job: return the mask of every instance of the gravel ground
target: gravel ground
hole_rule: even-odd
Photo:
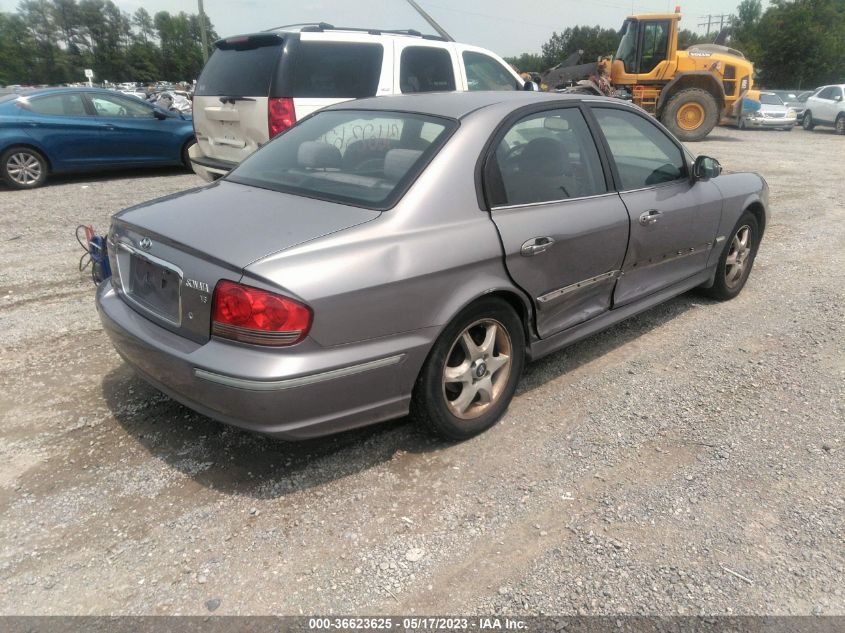
[[[420,433],[404,420],[305,444],[287,444],[227,428],[174,403],[137,379],[114,353],[97,320],[91,282],[76,271],[79,249],[71,233],[83,221],[105,231],[111,214],[129,204],[202,184],[196,176],[170,171],[67,178],[33,192],[0,191],[0,602],[0,614],[208,614],[418,613],[601,614],[845,614],[845,577],[843,455],[845,314],[845,186],[829,161],[842,155],[845,140],[827,131],[745,132],[722,128],[692,149],[718,157],[727,170],[760,170],[770,183],[773,216],[748,286],[738,299],[721,305],[689,293],[528,367],[517,396],[500,426],[463,444],[445,444]]]

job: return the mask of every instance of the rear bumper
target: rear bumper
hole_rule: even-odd
[[[228,424],[283,439],[298,440],[320,436],[407,415],[413,384],[437,332],[425,330],[333,348],[295,346],[287,349],[269,349],[237,344],[214,338],[203,344],[194,343],[158,326],[131,309],[106,281],[98,288],[96,301],[101,320],[118,353],[145,380],[177,401],[202,414]],[[232,375],[232,367],[250,367],[249,375]]]
[[[226,175],[230,171],[236,167],[237,163],[207,157],[203,153],[198,143],[193,145],[189,149],[189,155],[193,171],[205,180],[209,182]]]

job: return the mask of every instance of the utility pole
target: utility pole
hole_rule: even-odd
[[[699,27],[706,26],[706,36],[710,37],[711,27],[715,25],[718,20],[719,30],[720,32],[724,26],[725,21],[730,18],[730,14],[719,14],[717,15],[709,14],[705,16],[700,16],[702,19],[706,18],[708,22],[703,22],[698,24]]]
[[[208,60],[208,47],[206,27],[206,18],[203,5],[203,0],[198,0],[199,19],[201,40],[203,59],[204,65]]]

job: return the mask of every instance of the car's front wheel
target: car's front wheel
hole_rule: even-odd
[[[40,186],[45,182],[48,172],[46,159],[36,150],[26,147],[16,147],[5,151],[0,158],[0,177],[11,187],[17,189],[30,189]]]
[[[755,216],[747,210],[740,218],[724,248],[720,257],[713,286],[704,290],[705,294],[717,300],[728,300],[737,296],[744,287],[753,266],[760,240],[759,225]]]
[[[192,146],[196,145],[196,140],[193,138],[186,142],[182,149],[181,156],[182,163],[187,171],[193,172],[193,168],[191,162],[189,153]]]
[[[469,438],[492,427],[505,412],[515,392],[524,364],[525,341],[522,324],[514,309],[505,302],[494,298],[479,301],[463,311],[444,331],[438,339],[428,357],[415,386],[411,406],[411,417],[430,430],[448,439],[461,440]]]
[[[802,121],[802,125],[803,129],[808,131],[812,130],[815,126],[815,122],[813,120],[812,115],[810,111],[805,111]]]

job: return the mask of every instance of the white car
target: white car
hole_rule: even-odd
[[[287,30],[283,27],[277,30],[226,38],[215,43],[215,49],[198,80],[193,102],[193,117],[197,143],[189,152],[194,172],[209,181],[224,175],[269,140],[317,110],[348,99],[424,92],[535,89],[531,82],[526,84],[502,58],[488,50],[410,31],[385,31],[338,28],[323,23]],[[389,143],[400,140],[402,130],[371,127],[358,129],[343,130],[350,137],[333,141],[348,144],[355,140]]]
[[[833,126],[837,134],[845,135],[845,84],[822,86],[811,96],[806,101],[802,124],[805,130],[811,130],[818,125]]]

